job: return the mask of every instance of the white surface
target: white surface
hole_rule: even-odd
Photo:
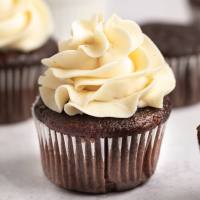
[[[104,199],[109,200],[115,198],[115,200],[129,200],[133,199],[142,200],[200,200],[200,153],[197,143],[196,132],[196,128],[200,121],[199,117],[200,109],[200,104],[189,108],[177,110],[172,113],[165,135],[158,167],[156,172],[152,179],[145,185],[134,190],[122,193],[92,196],[76,194],[58,188],[49,182],[43,174],[41,167],[40,160],[39,149],[37,141],[37,135],[32,120],[19,124],[8,127],[4,126],[0,127],[0,200],[69,200],[73,198],[73,200],[91,200],[97,200]]]

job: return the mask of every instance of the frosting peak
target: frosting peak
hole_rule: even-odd
[[[123,20],[114,14],[106,23],[101,16],[96,16],[89,20],[85,20],[77,21],[72,24],[72,35],[70,39],[59,44],[59,53],[49,58],[42,61],[48,68],[44,76],[41,76],[39,80],[41,97],[47,107],[57,112],[65,111],[69,115],[74,115],[83,113],[97,117],[105,117],[126,118],[130,117],[136,112],[138,107],[145,107],[149,106],[157,108],[163,108],[163,98],[175,88],[175,79],[173,74],[160,52],[151,40],[147,36],[143,34],[139,26],[134,22],[127,20]]]
[[[41,0],[1,0],[0,7],[0,48],[11,49],[15,49],[23,51],[30,51],[36,49],[40,47],[45,43],[52,33],[53,30],[51,18],[49,11],[45,3]]]

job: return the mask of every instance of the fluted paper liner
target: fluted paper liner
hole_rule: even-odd
[[[191,18],[192,16],[192,21],[193,25],[194,25],[200,28],[200,10],[199,6],[190,5],[191,11],[190,9]]]
[[[172,101],[174,106],[177,107],[185,106],[194,104],[200,102],[200,95],[198,91],[200,90],[200,55],[193,55],[191,56],[189,55],[187,56],[175,58],[167,58],[167,61],[172,69],[175,75],[177,81],[176,85],[176,89],[172,92]]]
[[[114,191],[121,191],[133,188],[147,181],[153,174],[155,170],[159,156],[161,144],[165,128],[165,124],[159,125],[154,129],[145,133],[137,134],[130,136],[107,138],[89,138],[77,137],[63,134],[50,129],[44,124],[35,118],[35,122],[37,128],[40,146],[42,165],[46,176],[55,184],[66,189],[71,190],[89,193],[104,193]]]
[[[3,69],[0,68],[0,124],[17,122],[28,118],[32,116],[31,115],[30,108],[38,93],[37,80],[42,71],[40,66],[36,65],[38,66],[8,68],[10,67],[8,67]]]

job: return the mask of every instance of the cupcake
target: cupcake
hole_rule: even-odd
[[[192,22],[193,24],[198,26],[199,28],[200,26],[200,0],[187,0],[189,1],[189,5],[191,9],[191,13],[190,11],[192,18]]]
[[[200,31],[196,28],[191,26],[174,24],[150,23],[142,26],[142,30],[153,40],[160,49],[166,59],[166,60],[172,69],[175,75],[177,83],[176,88],[172,94],[172,100],[175,107],[181,107],[191,105],[200,102],[200,96],[199,92],[200,88],[200,38],[199,40]]]
[[[35,98],[38,94],[37,82],[38,78],[41,74],[42,70],[41,60],[42,58],[51,56],[57,52],[57,43],[51,38],[52,30],[52,24],[49,11],[44,2],[40,0],[20,0],[18,1],[4,0],[0,2],[0,124],[18,122],[31,117],[31,113],[30,108]]]
[[[197,135],[199,146],[200,144],[200,126],[198,126],[197,131]]]
[[[155,45],[147,36],[143,34],[139,26],[132,21],[122,19],[115,15],[105,22],[101,16],[96,16],[89,20],[82,20],[74,22],[72,26],[72,35],[70,39],[59,44],[59,52],[53,56],[41,61],[49,69],[39,78],[40,96],[33,105],[33,114],[39,137],[42,164],[45,174],[51,182],[59,186],[70,190],[88,193],[104,193],[132,189],[144,183],[153,175],[158,160],[166,123],[171,111],[171,103],[168,96],[175,86],[175,79],[172,71]]]

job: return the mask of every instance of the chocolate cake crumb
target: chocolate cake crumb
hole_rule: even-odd
[[[150,107],[143,108],[139,108],[137,112],[130,118],[121,119],[117,118],[99,118],[91,116],[85,114],[72,116],[69,116],[65,113],[58,113],[51,110],[45,106],[41,99],[38,99],[33,108],[34,111],[37,118],[47,126],[47,127],[63,134],[68,134],[72,136],[89,137],[93,138],[106,137],[110,137],[117,136],[115,137],[126,136],[141,133],[154,129],[157,126],[165,122],[168,118],[170,114],[172,107],[169,96],[164,98],[164,106],[162,109],[158,109]]]

